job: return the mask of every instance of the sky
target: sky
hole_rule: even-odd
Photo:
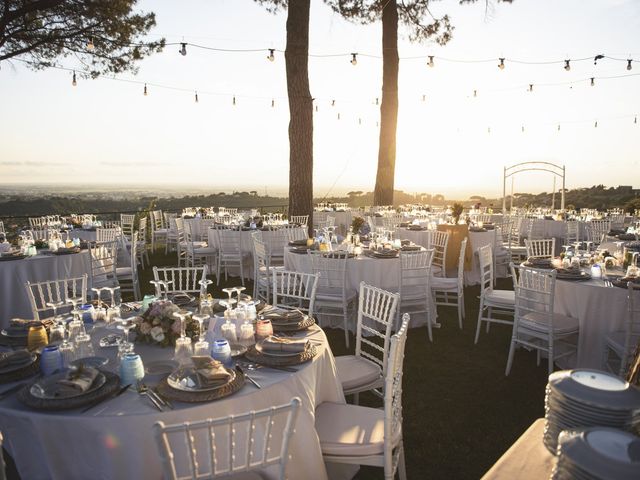
[[[432,4],[435,15],[448,13],[455,28],[452,40],[445,46],[411,43],[401,28],[396,188],[411,193],[444,194],[448,199],[478,195],[501,197],[503,168],[520,162],[543,161],[565,165],[567,189],[599,184],[640,186],[640,123],[633,122],[640,113],[640,2],[631,0],[516,0],[511,4],[494,4],[486,12],[484,2],[461,6],[455,1],[445,0]],[[52,69],[34,72],[17,62],[0,63],[0,184],[164,185],[184,192],[203,187],[213,191],[256,190],[260,193],[286,194],[288,181],[288,112],[284,55],[276,51],[274,63],[267,60],[268,48],[284,50],[286,43],[286,11],[273,15],[251,0],[148,0],[139,2],[140,10],[156,12],[157,25],[148,37],[232,50],[261,49],[257,52],[218,52],[189,47],[184,57],[174,45],[140,63],[138,75],[123,74],[117,79],[79,79],[76,88],[71,85],[71,72]],[[311,0],[310,53],[321,55],[342,53],[346,56],[309,58],[311,93],[319,110],[314,115],[314,196],[319,197],[355,190],[373,191],[377,163],[382,67],[381,53],[381,23],[366,26],[347,22],[319,0]],[[515,192],[551,192],[553,185],[552,174],[531,171],[514,177]],[[82,69],[76,58],[60,59],[61,66]],[[594,66],[593,56],[601,53],[624,61],[601,60]],[[563,68],[565,59],[590,58],[572,64],[569,72]],[[359,52],[357,65],[350,64],[350,52]],[[435,55],[434,67],[427,67],[426,55]],[[500,56],[507,59],[503,70],[497,68]],[[143,96],[143,82],[148,82],[148,96]],[[626,58],[636,59],[628,72]]]

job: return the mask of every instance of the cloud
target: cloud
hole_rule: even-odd
[[[38,161],[0,161],[0,166],[26,166],[31,167],[31,166],[35,167],[50,166],[60,166],[71,165],[67,162],[60,162]]]

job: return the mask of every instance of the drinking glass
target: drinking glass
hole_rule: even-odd
[[[228,300],[224,303],[227,307],[227,310],[231,310],[232,306],[235,302],[236,301],[232,299],[233,292],[235,292],[235,287],[228,287],[230,288],[225,288],[221,289],[228,295]],[[224,304],[221,302],[219,303]]]
[[[231,351],[229,343],[226,339],[216,339],[214,343],[212,350],[212,358],[223,363],[223,364],[228,365],[232,359],[231,355]]]
[[[69,321],[68,327],[69,341],[75,343],[78,336],[86,333],[84,328],[84,324],[82,320],[78,317],[74,317],[74,318],[70,323]]]
[[[71,361],[75,360],[75,347],[72,343],[68,342],[66,336],[63,341],[59,346],[59,351],[61,355],[62,359],[62,368],[67,368]]]
[[[191,362],[192,350],[192,346],[191,339],[187,336],[176,339],[174,354],[174,360],[178,362],[181,366],[187,364]]]
[[[115,317],[114,319],[117,324],[117,328],[118,328],[124,331],[125,337],[124,342],[120,342],[123,343],[129,344],[132,346],[131,342],[129,340],[129,331],[135,327],[133,320],[133,318],[129,318]]]
[[[262,339],[267,337],[273,335],[273,328],[270,320],[266,319],[261,319],[257,321],[256,328],[256,338]]]
[[[55,316],[53,320],[57,323],[50,328],[49,339],[49,344],[58,344],[63,342],[65,338],[66,332],[66,326],[64,318],[61,316]]]
[[[75,341],[75,354],[76,358],[80,359],[94,356],[95,354],[90,335],[84,333],[76,336]]]
[[[95,321],[99,323],[106,323],[106,314],[103,300],[102,299],[102,291],[110,289],[109,287],[95,288],[90,289],[96,293],[97,300],[97,304],[95,308]]]
[[[198,338],[200,341],[204,340],[204,330],[203,326],[204,322],[210,318],[210,316],[208,315],[196,313],[192,315],[192,318],[196,321],[197,321],[199,325]]]
[[[35,325],[30,327],[28,332],[27,341],[27,346],[29,350],[35,350],[45,346],[48,344],[48,339],[47,332],[44,326],[40,324],[41,325]]]
[[[107,287],[110,293],[110,298],[111,304],[106,310],[106,316],[105,320],[107,325],[111,324],[117,318],[121,316],[121,307],[120,303],[116,299],[115,292],[120,290],[120,286],[118,286],[113,288]]]

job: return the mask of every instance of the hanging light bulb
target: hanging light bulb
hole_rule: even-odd
[[[598,127],[598,123],[599,122],[595,121],[594,126],[594,128],[597,128]]]
[[[196,90],[195,92],[195,103],[198,103],[199,101],[198,94]]]
[[[635,116],[634,119],[634,124],[637,124],[637,116]]]
[[[533,91],[533,84],[529,84],[529,88],[528,91],[531,92]]]
[[[271,102],[271,107],[274,108],[275,106],[275,101],[273,98]]]
[[[477,90],[474,90],[473,92],[473,96],[476,97],[477,97]]]
[[[340,120],[341,116],[340,117],[340,113],[337,114],[337,119]]]
[[[498,66],[500,68],[498,69],[504,70],[505,66],[505,58],[499,58],[500,62]]]
[[[422,101],[425,102],[426,102],[426,96],[424,93],[422,96]]]
[[[491,129],[489,126],[487,129],[487,133],[490,134],[491,133]]]
[[[430,67],[434,67],[434,56],[430,55],[429,57],[428,55],[429,60],[427,64]]]
[[[360,126],[362,123],[362,119],[360,118],[358,118],[358,122]]]
[[[558,124],[557,129],[558,133],[561,129],[561,128],[560,124]]]
[[[597,61],[605,58],[604,55],[600,54],[599,54],[594,57],[594,65],[597,65]]]
[[[86,47],[88,49],[86,50],[93,51],[95,48],[95,46],[93,42],[93,38],[91,37],[89,37],[89,40]]]
[[[525,129],[524,124],[521,128],[521,132],[524,133],[525,131]]]
[[[590,85],[593,87],[595,84],[595,79],[596,78],[592,77],[590,79]]]
[[[332,108],[334,105],[335,107],[335,99],[333,99],[331,103]]]
[[[350,63],[355,66],[356,64],[357,66],[357,53],[351,53],[352,57],[351,61]]]
[[[627,62],[627,68],[626,66],[627,71],[633,70],[632,69],[632,59],[628,59]]]
[[[376,105],[379,105],[379,99],[380,98],[376,97],[376,102],[375,100]]]
[[[187,51],[186,49],[187,43],[183,42],[181,42],[181,47],[179,51],[179,52],[182,56],[186,56],[187,55]]]
[[[570,71],[571,67],[570,66],[570,60],[566,59],[568,60],[565,60],[565,65],[564,67],[565,71]]]
[[[315,112],[318,112],[318,105],[315,105]]]
[[[76,72],[74,71],[73,70],[72,82],[72,86],[74,86],[74,88],[77,84],[76,76]]]
[[[270,62],[274,62],[275,58],[275,49],[269,49],[269,54],[267,57],[267,58]]]
[[[235,106],[236,104],[236,99],[235,94],[232,99],[232,105]]]
[[[144,91],[143,89],[144,96],[147,96],[148,94],[147,85],[145,82],[144,87]]]

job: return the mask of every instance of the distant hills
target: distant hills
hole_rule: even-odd
[[[287,198],[268,195],[259,195],[257,191],[178,196],[154,196],[147,192],[123,191],[98,193],[86,191],[72,195],[59,191],[50,194],[40,191],[35,193],[21,192],[16,191],[0,193],[0,217],[23,216],[34,216],[51,214],[124,212],[145,210],[151,207],[172,211],[178,211],[186,207],[200,207],[219,206],[243,208],[261,208],[268,211],[284,211],[288,203]],[[640,190],[629,186],[606,187],[602,184],[590,187],[567,190],[565,196],[567,209],[594,208],[602,210],[613,208],[640,208]],[[402,191],[396,191],[394,197],[395,204],[420,203],[434,205],[447,205],[459,200],[466,206],[478,204],[491,206],[496,210],[502,209],[502,198],[486,198],[478,195],[462,200],[447,199],[442,194],[409,194]],[[552,193],[545,192],[540,194],[518,193],[514,194],[513,205],[519,207],[551,207]],[[355,207],[372,205],[373,192],[352,191],[343,197],[316,198],[316,202],[343,202]],[[556,208],[560,207],[560,194],[556,193]],[[510,203],[510,197],[507,197],[507,207]]]

